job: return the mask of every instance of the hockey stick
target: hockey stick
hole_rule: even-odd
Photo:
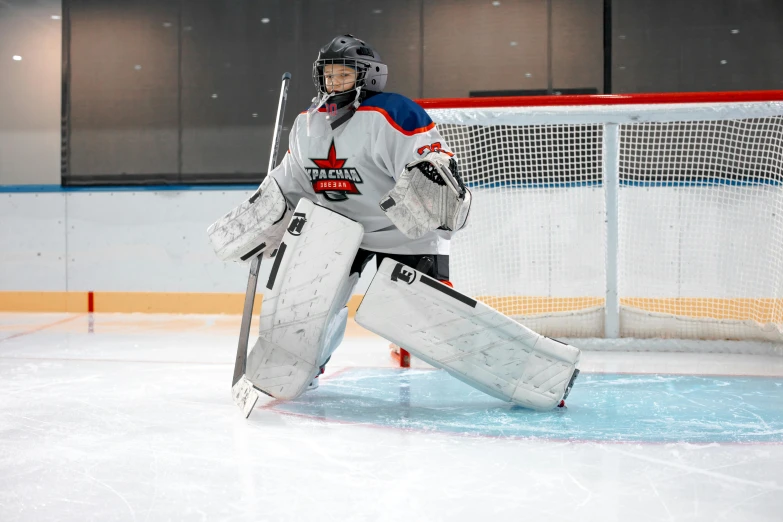
[[[254,256],[251,262],[240,329],[239,339],[232,383],[232,394],[234,401],[243,412],[245,419],[249,416],[259,397],[259,392],[245,375],[248,350],[248,345],[259,272],[263,253]],[[283,74],[274,133],[267,172],[267,176],[275,166],[277,157],[289,82],[291,78],[291,74],[287,72]]]

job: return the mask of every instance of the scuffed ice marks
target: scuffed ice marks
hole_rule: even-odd
[[[492,398],[452,378],[444,371],[384,369],[350,369],[331,379],[326,379],[319,389],[295,401],[274,404],[273,410],[316,417],[323,420],[365,424],[404,429],[514,438],[533,438],[580,441],[726,443],[783,442],[783,400],[779,393],[780,379],[772,378],[590,374],[580,375],[580,385],[568,399],[568,408],[544,412],[536,412]]]

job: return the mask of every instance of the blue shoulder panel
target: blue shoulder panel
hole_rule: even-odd
[[[393,93],[380,93],[369,98],[361,104],[360,109],[365,109],[376,108],[382,110],[387,113],[393,122],[405,132],[412,132],[432,125],[432,120],[423,108],[405,96]]]

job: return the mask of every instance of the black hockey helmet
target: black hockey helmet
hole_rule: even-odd
[[[363,41],[350,34],[335,37],[335,38],[320,49],[318,56],[313,65],[313,80],[319,95],[329,94],[326,89],[326,84],[324,76],[324,66],[329,64],[344,65],[353,68],[357,74],[356,82],[352,90],[361,89],[361,91],[382,92],[385,87],[388,73],[387,67],[382,61],[380,56],[376,51]]]

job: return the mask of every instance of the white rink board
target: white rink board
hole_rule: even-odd
[[[674,296],[731,298],[738,297],[783,297],[780,282],[771,281],[771,274],[780,273],[773,267],[781,262],[779,249],[783,218],[780,211],[781,186],[752,186],[728,187],[719,185],[714,187],[655,188],[623,187],[620,191],[620,209],[634,209],[633,215],[620,215],[620,242],[623,294],[627,296],[666,297]],[[652,254],[658,256],[654,263],[649,259]],[[623,248],[623,244],[634,248]]]
[[[206,233],[207,226],[253,193],[249,190],[119,190],[0,194],[0,242],[3,246],[3,254],[0,258],[0,291],[66,291],[175,292],[212,292],[245,293],[249,265],[222,262],[215,256]],[[371,262],[356,292],[363,292],[375,271]],[[268,277],[273,262],[264,261],[258,278],[263,281]]]
[[[70,227],[68,233],[69,259],[68,272],[70,289],[77,290],[149,291],[166,292],[242,292],[246,285],[247,269],[238,264],[219,262],[213,251],[205,231],[210,223],[250,195],[251,191],[122,191],[105,193],[80,192],[67,194]]]
[[[529,189],[517,188],[473,189],[473,203],[468,226],[452,240],[452,254],[462,260],[451,264],[451,278],[457,288],[477,286],[493,296],[523,295],[532,296],[602,296],[604,292],[604,262],[603,231],[605,215],[603,208],[603,192],[600,186],[551,189]],[[478,271],[482,284],[470,280],[465,266],[472,266],[471,277]]]
[[[247,190],[120,191],[110,192],[0,193],[0,238],[5,252],[0,258],[0,291],[61,291],[244,292],[246,267],[219,262],[212,253],[205,231],[208,225],[252,192]],[[743,280],[756,279],[773,270],[773,264],[783,262],[771,249],[771,230],[780,229],[781,212],[775,212],[775,202],[780,196],[780,187],[720,187],[621,187],[621,271],[622,295],[652,297],[782,297],[781,284],[752,289],[755,295],[743,295]],[[474,189],[474,203],[468,228],[456,235],[451,249],[480,270],[488,294],[566,297],[602,297],[604,293],[604,194],[601,187],[523,188]],[[459,263],[452,262],[452,279],[459,288],[471,287]],[[712,249],[697,261],[686,247],[699,241]],[[356,293],[363,293],[375,269],[370,262]],[[262,279],[272,264],[262,263]],[[623,207],[636,209],[632,214],[623,213]]]
[[[66,291],[67,285],[65,256],[66,248],[66,218],[65,199],[61,193],[33,193],[29,194],[0,194],[0,247],[3,251],[0,255],[0,290],[11,291]]]
[[[773,251],[775,231],[783,230],[783,212],[778,211],[782,188],[777,186],[733,187],[719,185],[710,187],[620,187],[620,293],[628,297],[783,297],[783,281],[771,285],[767,284],[783,253]],[[503,188],[473,189],[474,203],[468,227],[452,241],[452,253],[464,261],[452,263],[452,280],[457,287],[479,287],[490,296],[601,297],[605,296],[604,195],[602,187],[541,188]],[[478,274],[482,282],[471,281]]]

